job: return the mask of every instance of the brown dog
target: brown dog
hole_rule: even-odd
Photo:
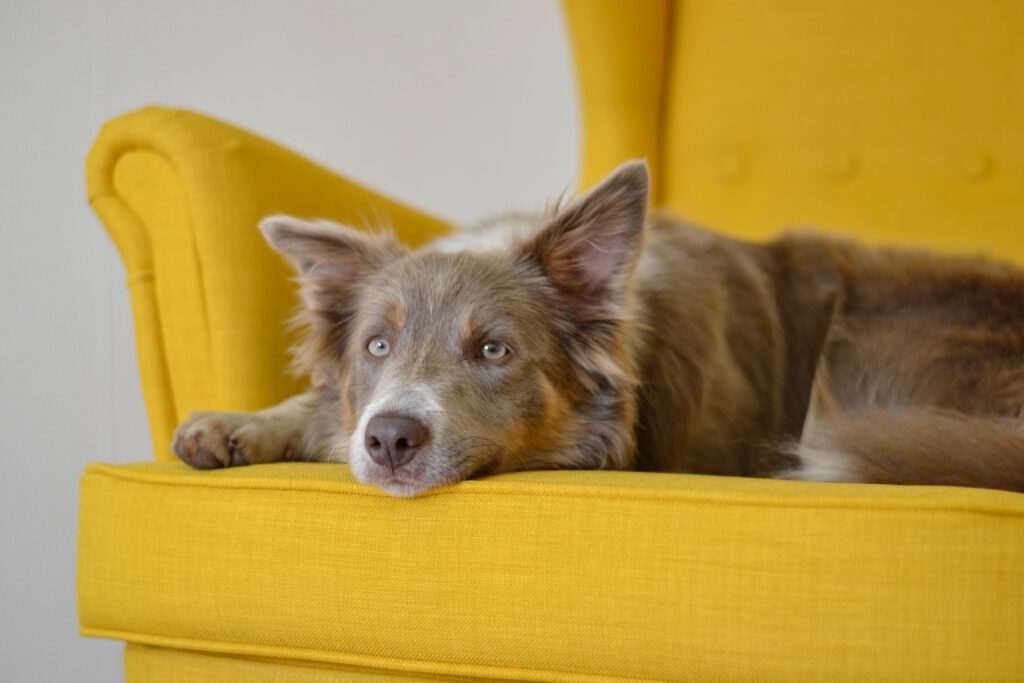
[[[538,468],[612,468],[836,481],[980,486],[1024,491],[1024,271],[983,260],[869,249],[815,236],[788,236],[763,245],[739,242],[659,217],[647,218],[648,176],[644,163],[629,163],[568,207],[537,217],[510,216],[453,235],[414,253],[388,235],[277,216],[261,225],[271,245],[290,259],[300,274],[308,336],[296,354],[299,367],[312,375],[314,390],[259,413],[197,413],[178,428],[173,449],[185,461],[199,468],[285,460],[348,461],[356,478],[398,495],[411,495],[477,475]]]

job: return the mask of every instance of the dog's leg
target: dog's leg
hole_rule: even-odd
[[[227,412],[199,412],[191,414],[176,430],[171,450],[184,462],[194,467],[203,469],[291,460],[319,460],[318,453],[304,453],[305,434],[321,397],[321,390],[314,390],[297,395],[277,405],[255,413]]]

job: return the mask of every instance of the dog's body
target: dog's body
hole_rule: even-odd
[[[967,485],[1024,490],[1024,271],[988,261],[873,249],[813,236],[790,236],[765,244],[741,243],[666,218],[646,218],[647,174],[642,164],[630,164],[563,210],[538,218],[508,217],[410,252],[386,235],[371,235],[328,224],[269,218],[263,227],[271,243],[291,259],[302,276],[309,336],[296,357],[314,379],[314,390],[259,414],[198,413],[179,428],[173,449],[186,461],[200,468],[293,459],[349,461],[357,478],[404,496],[473,476],[530,468],[612,468],[835,481]]]

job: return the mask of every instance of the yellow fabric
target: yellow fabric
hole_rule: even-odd
[[[635,3],[618,0],[564,0],[562,4],[574,37],[580,114],[584,136],[582,150],[581,183],[584,188],[594,185],[625,160],[646,157],[654,179],[660,176],[662,119],[664,84],[669,46],[670,0],[641,0]],[[660,189],[656,181],[652,188],[652,202],[659,204]]]
[[[168,462],[123,466],[91,465],[82,478],[78,586],[80,620],[85,634],[175,649],[365,667],[382,671],[544,681],[681,680],[748,681],[996,681],[1024,679],[1024,587],[1024,495],[986,490],[820,484],[646,473],[532,472],[467,482],[418,499],[397,499],[356,483],[342,465],[282,464],[203,472]]]
[[[390,221],[407,241],[415,244],[446,229],[441,222],[359,186],[254,135],[192,112],[153,107],[118,118],[104,126],[87,160],[88,199],[120,249],[125,264],[135,318],[140,367],[156,457],[170,459],[169,445],[174,426],[190,412],[199,409],[255,410],[277,402],[298,390],[298,381],[287,372],[289,337],[283,323],[296,304],[285,263],[266,246],[256,227],[261,218],[275,212],[334,219],[361,227],[371,220]]]
[[[205,653],[142,645],[128,644],[125,653],[125,683],[280,683],[287,680],[296,683],[383,683],[389,681],[429,680],[444,681],[467,681],[465,677],[434,676],[418,673],[381,672],[358,667],[276,660]]]
[[[787,226],[821,226],[871,241],[983,252],[1024,262],[1024,49],[1024,3],[1014,0],[976,2],[863,0],[709,0],[663,1],[565,0],[580,80],[583,126],[583,180],[592,185],[613,165],[642,153],[654,159],[659,202],[671,210],[737,236],[762,239]]]

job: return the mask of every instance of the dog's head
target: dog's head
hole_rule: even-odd
[[[596,188],[563,209],[537,219],[536,229],[506,248],[451,253],[428,248],[412,252],[388,234],[364,232],[324,222],[309,223],[282,216],[268,218],[261,226],[271,245],[290,259],[300,274],[308,335],[297,356],[302,366],[340,395],[335,418],[347,440],[348,460],[356,477],[398,495],[412,495],[479,474],[552,467],[625,467],[632,463],[635,407],[629,296],[631,276],[641,248],[648,195],[648,175],[643,162],[623,166]]]

